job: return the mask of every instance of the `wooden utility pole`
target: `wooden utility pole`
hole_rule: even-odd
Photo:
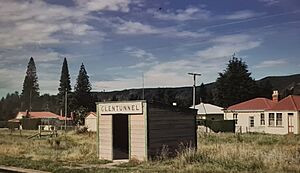
[[[197,73],[188,73],[188,75],[192,75],[193,77],[193,107],[195,110],[195,106],[196,94],[196,76],[201,76],[201,74]]]

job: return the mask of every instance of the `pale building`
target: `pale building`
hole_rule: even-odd
[[[279,101],[278,96],[278,92],[274,91],[272,100],[264,98],[257,98],[253,99],[228,107],[224,112],[224,120],[236,120],[236,132],[243,132],[241,133],[250,132],[257,132],[275,134],[286,134],[290,133],[299,134],[300,132],[300,117],[299,113],[300,109],[300,96],[289,96]]]
[[[218,106],[207,103],[205,103],[201,102],[200,104],[196,105],[195,104],[195,109],[197,109],[197,119],[217,120],[222,120],[224,119],[224,115],[223,108]],[[192,108],[194,107],[189,107]]]
[[[196,110],[192,109],[187,109],[166,105],[150,103],[143,100],[141,101],[126,101],[104,102],[97,103],[97,152],[100,159],[114,160],[119,159],[131,159],[146,160],[157,157],[163,152],[168,155],[173,156],[184,146],[195,148],[197,143],[196,132]]]
[[[97,131],[96,124],[97,126],[97,117],[95,112],[89,112],[85,118],[85,127],[87,127],[88,131],[95,132]]]

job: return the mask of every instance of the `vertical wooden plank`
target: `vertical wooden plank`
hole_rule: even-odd
[[[99,120],[99,127],[100,125],[99,132],[100,136],[99,134],[100,152],[100,159],[104,159],[111,160],[113,159],[113,153],[112,128],[112,115],[100,115]]]
[[[130,119],[131,120],[130,125],[131,133],[130,146],[131,156],[129,157],[134,158],[140,160],[145,160],[146,157],[145,152],[145,131],[144,126],[145,128],[144,119],[144,115],[129,115],[131,116]]]

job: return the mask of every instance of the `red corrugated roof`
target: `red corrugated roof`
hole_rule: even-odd
[[[275,102],[269,99],[265,98],[255,98],[244,102],[233,105],[229,107],[228,106],[228,110],[265,110],[269,109],[276,104]]]
[[[274,111],[283,110],[290,110],[299,111],[300,109],[300,96],[291,95],[281,100],[275,105],[271,108],[267,110],[276,110]]]
[[[65,117],[57,115],[57,114],[50,112],[29,112],[29,116],[28,118],[36,119],[41,118],[56,118],[60,120],[65,120]],[[24,116],[26,116],[27,113],[25,112],[19,112],[18,115],[20,114]],[[72,120],[72,118],[67,118],[67,120]]]

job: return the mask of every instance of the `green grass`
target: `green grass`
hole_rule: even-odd
[[[35,169],[60,173],[61,172],[81,172],[85,173],[100,172],[212,172],[267,172],[300,172],[300,135],[277,135],[259,134],[255,133],[251,134],[232,134],[228,133],[216,134],[199,134],[198,139],[198,149],[194,150],[186,147],[182,152],[179,152],[175,158],[157,157],[161,159],[146,162],[142,162],[135,160],[110,168],[104,168],[103,165],[109,161],[96,159],[96,138],[95,134],[79,134],[69,133],[65,135],[61,135],[57,138],[49,139],[27,139],[27,137],[37,132],[34,131],[23,131],[22,136],[16,131],[11,135],[9,131],[0,130],[0,165],[4,165]]]

